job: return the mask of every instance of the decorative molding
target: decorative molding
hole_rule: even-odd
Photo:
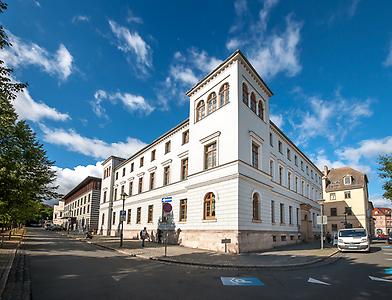
[[[161,163],[163,165],[161,166],[166,166],[171,163],[172,163],[172,159],[169,159]]]
[[[157,168],[156,166],[149,168],[148,171],[149,172],[155,171]]]
[[[187,150],[183,152],[177,155],[179,156],[177,157],[182,158],[188,156],[189,152],[188,150]]]
[[[221,132],[220,131],[216,131],[215,133],[208,135],[208,136],[201,139],[200,140],[201,143],[204,144],[220,136]]]
[[[255,140],[261,144],[262,144],[264,143],[264,139],[254,132],[255,131],[250,130],[249,133],[250,137],[251,137]]]
[[[140,172],[142,173],[138,173],[137,176],[139,177],[143,177],[145,174],[145,172]]]
[[[124,185],[126,182],[126,180],[123,181],[122,182],[121,180],[120,185]]]
[[[130,177],[129,179],[128,177],[128,181],[133,181],[134,179],[134,177]]]

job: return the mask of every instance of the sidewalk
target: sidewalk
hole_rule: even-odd
[[[305,243],[281,247],[257,253],[244,253],[240,255],[219,253],[200,249],[196,249],[175,245],[168,245],[167,250],[167,257],[164,256],[164,245],[150,242],[146,242],[144,248],[141,248],[140,241],[136,240],[124,240],[122,249],[119,246],[120,242],[119,237],[94,236],[92,240],[88,240],[87,242],[109,249],[117,251],[123,254],[138,257],[172,263],[210,267],[233,268],[279,268],[304,266],[325,260],[331,257],[337,257],[337,248],[328,247],[321,251],[319,242],[313,243]]]
[[[2,294],[6,285],[9,273],[12,266],[17,249],[24,235],[25,229],[19,229],[21,230],[16,229],[14,235],[11,235],[11,240],[8,240],[8,232],[4,232],[4,237],[2,247],[0,247],[0,298]],[[0,243],[1,241],[1,234],[0,236]]]

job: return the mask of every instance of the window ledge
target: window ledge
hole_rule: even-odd
[[[178,224],[186,224],[186,220],[181,220],[183,221],[179,221]]]
[[[202,222],[205,223],[217,222],[217,219],[203,219]]]
[[[286,226],[286,224],[284,223],[280,223],[280,226]]]
[[[253,223],[262,223],[262,220],[257,220],[253,219],[252,222]]]

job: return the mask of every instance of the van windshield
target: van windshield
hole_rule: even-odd
[[[344,230],[339,232],[339,237],[366,237],[366,230],[362,229],[357,229],[359,230]]]

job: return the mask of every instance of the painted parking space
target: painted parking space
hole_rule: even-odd
[[[255,277],[221,277],[222,284],[226,286],[265,286],[265,285],[262,281]]]

